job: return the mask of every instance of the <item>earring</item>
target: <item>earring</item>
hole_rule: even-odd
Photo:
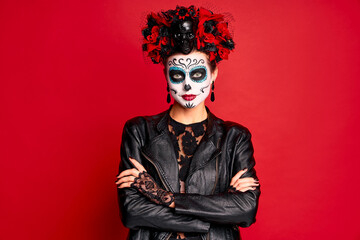
[[[213,103],[215,99],[214,92],[214,80],[212,83],[212,89],[211,96],[211,100]]]
[[[171,100],[170,95],[169,91],[170,93],[170,91],[168,83],[167,85],[167,93],[168,91],[167,98],[167,103],[170,103]]]

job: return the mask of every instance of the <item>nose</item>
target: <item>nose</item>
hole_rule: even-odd
[[[185,84],[184,86],[184,90],[187,91],[189,91],[191,88],[190,84]]]

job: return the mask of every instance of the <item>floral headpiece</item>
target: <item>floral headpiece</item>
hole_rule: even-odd
[[[165,12],[148,14],[147,19],[147,25],[141,30],[144,37],[143,42],[143,50],[151,59],[153,63],[159,63],[175,52],[181,52],[188,55],[193,47],[209,55],[210,62],[216,64],[224,59],[228,59],[228,55],[234,48],[234,43],[228,28],[228,24],[224,19],[224,15],[220,14],[215,14],[208,10],[201,7],[197,9],[193,6],[187,7],[177,6],[175,10],[169,10]]]

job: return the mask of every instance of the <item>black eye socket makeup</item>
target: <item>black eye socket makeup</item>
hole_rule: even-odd
[[[169,73],[170,80],[171,82],[176,84],[177,83],[182,83],[180,82],[184,81],[185,77],[185,73],[183,71],[179,70],[170,70]]]
[[[205,80],[207,76],[207,72],[205,68],[203,67],[197,67],[199,68],[194,68],[190,73],[190,78],[195,81],[197,82],[201,82]]]

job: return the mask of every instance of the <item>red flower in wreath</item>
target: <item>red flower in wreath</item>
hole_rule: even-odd
[[[227,39],[231,38],[230,37],[230,32],[229,32],[227,23],[221,22],[223,23],[218,23],[216,26],[218,31],[221,35],[221,36],[226,38]]]
[[[159,27],[157,26],[153,26],[152,30],[151,31],[151,35],[147,36],[146,39],[145,41],[144,39],[144,43],[155,43],[157,40],[158,35],[159,37]]]
[[[219,22],[224,20],[223,15],[219,14],[213,14],[209,11],[203,8],[199,8],[199,17],[198,28],[196,34],[197,37],[198,49],[205,46],[205,44],[201,42],[204,42],[202,41],[209,43],[219,44],[221,39],[217,39],[212,33],[206,33],[205,30],[204,23],[207,21],[213,20]]]
[[[164,25],[168,27],[170,26],[170,22],[167,21],[164,17],[160,16],[158,15],[160,14],[156,14],[152,12],[148,17],[149,18],[151,17],[152,18],[160,25]]]
[[[224,20],[224,16],[221,14],[213,14],[208,10],[205,9],[201,7],[199,10],[199,17],[198,30],[199,30],[201,26],[202,30],[203,33],[204,29],[204,23],[207,21],[213,20],[217,22],[225,21]]]
[[[197,42],[197,46],[196,44],[198,50],[199,50],[204,47],[205,47],[205,42],[203,41],[198,37],[197,39],[196,37]]]
[[[216,57],[216,53],[214,52],[210,52],[209,54],[209,58],[210,62],[211,62],[215,61]]]
[[[169,38],[167,37],[162,37],[160,41],[161,44],[163,45],[167,45],[169,42]]]
[[[230,50],[226,48],[222,47],[220,47],[218,51],[219,55],[222,59],[228,59],[228,56],[230,52]]]
[[[160,52],[156,50],[155,51],[151,51],[148,53],[148,57],[149,57],[155,62],[160,62],[161,58],[160,54],[159,54]]]

